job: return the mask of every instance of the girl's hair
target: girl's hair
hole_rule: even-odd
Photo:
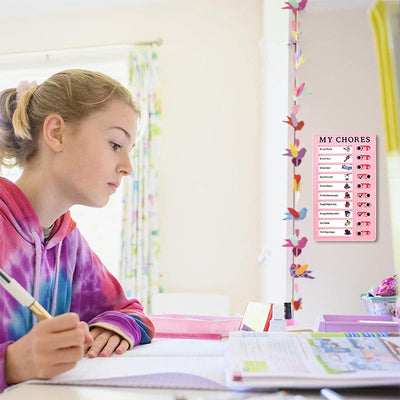
[[[38,148],[39,138],[45,118],[51,114],[59,114],[66,122],[78,123],[93,113],[102,109],[114,100],[121,101],[131,106],[139,117],[140,111],[134,103],[130,92],[117,81],[101,73],[78,69],[70,69],[55,74],[39,85],[26,91],[17,99],[17,88],[3,90],[0,94],[0,165],[12,166],[14,165],[25,166],[27,161],[34,157]]]

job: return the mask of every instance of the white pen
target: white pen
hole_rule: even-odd
[[[327,388],[322,388],[324,389],[321,389],[320,393],[324,399],[329,400],[344,400],[344,397],[343,397],[337,393],[332,390]]]
[[[9,276],[2,270],[0,270],[0,283],[8,292],[11,295],[22,305],[26,307],[33,313],[41,320],[46,319],[51,319],[52,317],[47,310],[42,307],[17,281]]]

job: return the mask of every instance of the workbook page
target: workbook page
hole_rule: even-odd
[[[353,337],[340,333],[336,334],[304,333],[288,333],[240,334],[233,334],[229,337],[227,353],[227,377],[233,384],[240,385],[261,386],[282,385],[281,380],[285,382],[285,387],[312,387],[320,385],[322,381],[332,383],[336,386],[345,386],[380,384],[400,384],[400,337],[377,337],[373,334],[357,334]]]
[[[59,384],[98,385],[112,386],[133,387],[199,389],[225,389],[225,368],[224,355],[226,347],[226,342],[188,339],[155,339],[152,343],[135,347],[123,355],[114,354],[109,357],[99,357],[92,359],[86,357],[78,362],[77,366],[73,369],[46,381],[39,381],[40,383]]]

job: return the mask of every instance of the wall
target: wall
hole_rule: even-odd
[[[0,53],[105,45],[163,38],[164,44],[159,49],[162,73],[163,127],[162,152],[160,163],[160,202],[163,285],[166,291],[193,291],[228,294],[231,298],[232,314],[242,312],[248,299],[258,299],[259,291],[257,256],[259,251],[259,165],[261,73],[258,43],[261,38],[261,0],[181,0],[76,12],[0,20],[0,37],[8,39],[0,41]]]
[[[394,267],[391,234],[383,127],[380,94],[375,51],[372,32],[368,19],[366,6],[353,9],[318,12],[305,11],[300,18],[303,34],[301,46],[307,61],[299,68],[299,83],[304,81],[313,95],[301,98],[302,110],[299,115],[305,122],[305,126],[299,135],[302,145],[309,150],[304,162],[299,169],[302,174],[309,174],[302,184],[302,202],[312,210],[312,163],[312,135],[322,133],[375,133],[377,137],[377,241],[362,243],[351,242],[315,242],[312,238],[312,217],[299,223],[299,227],[309,240],[299,263],[308,263],[316,278],[315,280],[304,280],[299,283],[304,304],[303,310],[296,313],[296,318],[304,324],[312,326],[316,316],[322,313],[333,314],[365,314],[364,304],[359,300],[359,294],[366,291],[381,280],[394,274]]]

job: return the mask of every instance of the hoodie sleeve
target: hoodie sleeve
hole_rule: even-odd
[[[80,319],[88,323],[90,327],[99,326],[115,332],[125,338],[129,343],[131,348],[138,344],[149,343],[154,336],[154,327],[152,323],[143,312],[143,307],[137,299],[127,299],[119,282],[105,267],[98,257],[90,248],[77,228],[69,235],[74,237],[78,242],[72,288],[71,311],[78,313]]]

